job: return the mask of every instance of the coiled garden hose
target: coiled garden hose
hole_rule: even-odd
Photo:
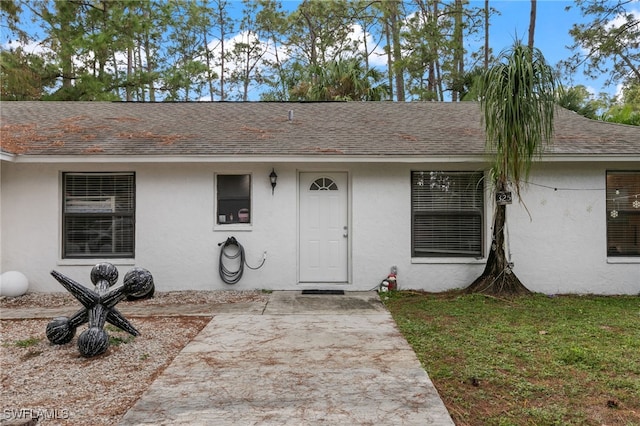
[[[236,284],[242,278],[245,264],[249,269],[256,270],[260,268],[264,265],[267,256],[264,256],[259,266],[255,267],[251,267],[246,261],[244,247],[233,237],[229,237],[226,241],[218,244],[221,247],[219,259],[219,274],[222,280],[227,284]],[[237,265],[235,269],[225,266],[225,258],[227,262],[233,262]]]

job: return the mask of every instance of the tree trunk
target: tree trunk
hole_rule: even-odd
[[[220,59],[220,101],[226,101],[225,84],[225,66],[226,62],[225,51],[225,39],[226,35],[225,16],[225,12],[224,8],[225,4],[221,1],[218,2],[218,16],[220,27],[220,44],[221,48]]]
[[[393,74],[393,81],[391,85],[395,90],[396,99],[399,103],[405,101],[404,73],[403,75],[401,40],[400,33],[399,12],[398,8],[399,4],[399,0],[389,0],[385,2],[385,10],[384,14],[385,18],[387,34],[387,43],[389,66],[389,73],[390,81]],[[391,45],[389,45],[389,38],[390,36]],[[393,90],[392,97],[393,99]]]
[[[393,55],[397,102],[405,102],[405,97],[404,78],[402,62],[402,54],[400,42],[400,25],[398,22],[397,4],[394,3],[394,9],[391,18],[391,25],[393,45]]]
[[[221,38],[221,50],[220,61],[221,59],[220,65],[221,69],[220,78],[220,101],[226,101],[225,86],[224,88],[225,82],[225,63],[224,38],[224,33],[222,33]]]
[[[442,81],[441,67],[440,64],[439,59],[436,59],[435,63],[436,79],[437,88],[437,92],[439,95],[439,99],[442,103],[444,100],[444,91]]]
[[[463,77],[463,48],[464,50],[463,41],[462,16],[462,4],[461,0],[455,0],[454,9],[454,33],[453,40],[454,38],[453,64],[454,68],[453,75],[453,88],[451,94],[451,98],[452,102],[457,102],[461,94],[461,89],[459,86],[460,82]]]
[[[442,92],[438,84],[440,83],[438,45],[439,38],[437,35],[438,6],[438,1],[433,1],[433,10],[430,14],[428,10],[425,12],[428,16],[431,40],[430,40],[429,45],[430,53],[433,59],[429,61],[428,72],[428,90],[435,95],[437,100],[442,100]]]
[[[140,74],[143,74],[144,66],[143,64],[142,47],[141,43],[137,43],[137,60],[133,61],[136,63],[136,69],[140,70]],[[137,93],[137,101],[145,102],[146,98],[146,90],[145,85],[143,81],[138,81],[136,93]]]
[[[125,84],[126,102],[132,102],[132,88],[131,84],[133,76],[133,61],[134,59],[133,54],[133,50],[131,46],[127,46],[127,63],[126,80]]]
[[[213,78],[211,70],[212,69],[211,64],[211,52],[208,46],[207,30],[203,28],[203,36],[206,62],[208,87],[210,96],[210,101],[213,102],[214,100],[214,95]]]
[[[362,23],[363,37],[364,58],[363,57],[365,64],[365,71],[369,71],[369,54],[367,42],[367,28],[366,23]]]
[[[618,53],[621,58],[629,67],[631,71],[635,76],[637,81],[640,82],[640,68],[631,61],[628,56],[621,53]]]
[[[115,49],[112,53],[112,59],[114,70],[114,79],[116,83],[113,90],[115,95],[119,98],[121,98],[121,94],[120,91],[121,89],[120,74],[118,70],[116,53]],[[96,75],[95,62],[94,65],[94,74],[93,72],[94,78]]]
[[[535,32],[536,18],[537,0],[531,0],[531,4],[530,19],[528,37],[528,47],[533,49],[534,45],[534,34]]]
[[[62,92],[66,94],[70,91],[73,86],[72,82],[74,77],[73,56],[74,48],[71,41],[73,34],[70,15],[75,13],[75,5],[69,4],[65,2],[60,2],[55,4],[60,21],[60,29],[58,35],[59,50],[57,55],[61,63],[62,79]]]
[[[484,71],[488,70],[489,66],[489,31],[490,25],[489,21],[490,15],[489,4],[489,0],[485,0],[484,17],[485,22],[484,23],[485,34],[484,41]]]
[[[428,67],[427,85],[427,89],[430,93],[434,93],[437,97],[439,95],[436,84],[435,65],[435,59],[434,61],[430,61]]]
[[[394,96],[394,92],[393,75],[394,77],[393,65],[392,54],[390,46],[391,46],[390,37],[391,30],[388,21],[385,24],[385,32],[387,47],[387,63],[388,73],[389,87],[390,99],[393,100]]]
[[[155,89],[154,85],[155,77],[153,77],[154,65],[154,59],[151,53],[151,48],[150,37],[147,31],[144,35],[145,52],[147,73],[149,81],[148,91],[149,95],[149,102],[155,102]]]
[[[505,239],[504,230],[506,222],[506,205],[497,205],[492,234],[492,242],[486,265],[483,272],[466,290],[467,293],[480,293],[490,295],[508,296],[515,295],[523,295],[531,293],[520,281],[512,270],[507,258],[505,251]]]
[[[246,102],[248,101],[248,93],[250,78],[251,69],[249,63],[250,65],[250,52],[248,47],[246,55],[245,67],[243,75],[243,101]],[[251,34],[249,31],[248,36],[248,46]]]

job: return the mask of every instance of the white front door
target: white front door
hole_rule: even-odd
[[[347,173],[340,172],[336,173],[301,173],[299,191],[299,225],[300,245],[299,256],[300,282],[327,283],[344,283],[348,281],[348,196]]]

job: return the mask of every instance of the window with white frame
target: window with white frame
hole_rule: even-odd
[[[411,175],[412,257],[482,257],[483,253],[484,193],[483,173],[439,171],[413,171]]]
[[[217,197],[217,224],[222,225],[228,224],[251,223],[250,207],[251,209],[251,176],[248,174],[218,174],[217,179],[216,191]]]
[[[606,200],[607,222],[607,256],[640,256],[640,171],[608,171],[606,175]]]
[[[63,173],[62,180],[63,191],[62,210],[62,258],[134,258],[135,210],[135,176],[134,172],[120,173],[73,173]]]

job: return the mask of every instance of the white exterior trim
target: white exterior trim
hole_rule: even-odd
[[[490,154],[458,156],[449,155],[443,156],[394,156],[390,155],[378,156],[348,156],[344,155],[288,156],[252,156],[248,155],[238,156],[231,155],[219,156],[143,156],[99,155],[56,156],[34,155],[17,155],[2,153],[1,160],[16,163],[69,164],[79,163],[84,164],[103,163],[152,163],[156,164],[161,163],[266,163],[270,162],[279,164],[302,163],[329,163],[333,164],[356,163],[397,163],[401,164],[434,163],[490,163],[491,159]],[[625,163],[632,162],[640,162],[640,155],[604,155],[582,154],[570,155],[544,154],[539,162],[590,162],[594,163],[607,162]]]

